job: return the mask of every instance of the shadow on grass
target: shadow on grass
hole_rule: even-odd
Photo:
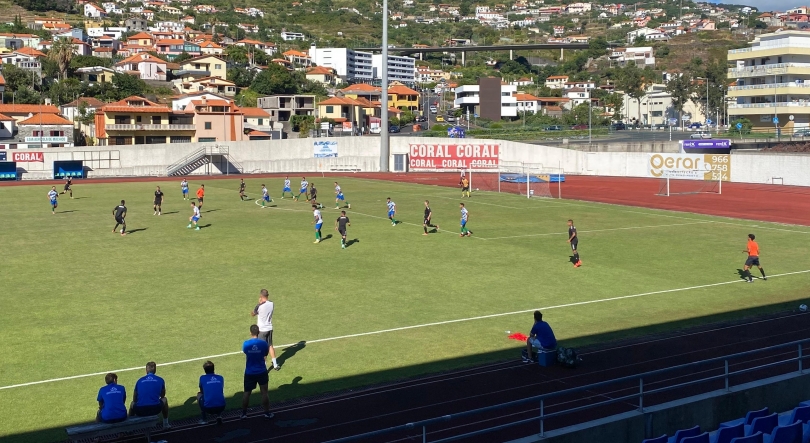
[[[356,238],[355,239],[349,240],[347,240],[346,245],[347,248],[355,244],[356,243],[360,243],[360,240]]]
[[[167,215],[176,214],[180,212],[178,211],[172,211],[170,212],[163,212],[162,215]]]
[[[128,230],[127,233],[128,235],[131,234],[138,232],[144,231],[148,229],[149,228],[138,228],[136,229]]]
[[[177,422],[169,433],[155,432],[152,439],[179,442],[191,441],[234,442],[255,441],[273,434],[273,439],[265,441],[302,442],[311,441],[291,433],[316,422],[322,422],[333,415],[347,422],[357,419],[357,424],[342,426],[331,437],[336,438],[381,428],[378,421],[366,426],[357,414],[369,413],[355,408],[354,404],[323,400],[325,394],[340,396],[383,384],[417,380],[423,377],[469,368],[481,367],[481,371],[471,371],[458,375],[458,392],[451,394],[444,392],[443,396],[454,395],[459,399],[479,388],[476,377],[487,372],[482,366],[498,362],[520,361],[523,344],[516,341],[512,348],[492,351],[483,349],[477,354],[404,366],[393,360],[388,369],[369,372],[358,366],[355,375],[335,379],[304,382],[303,376],[295,373],[293,356],[307,347],[303,341],[282,350],[278,358],[283,367],[281,371],[269,371],[273,385],[281,381],[279,387],[270,391],[271,406],[279,416],[270,422],[255,416],[255,409],[248,421],[238,419],[243,393],[241,389],[243,373],[225,373],[226,387],[232,393],[226,396],[227,405],[225,426],[204,428],[207,439],[185,439],[180,430],[187,428],[199,429],[195,424],[200,412],[195,397],[173,398],[169,395],[171,421]],[[717,356],[738,352],[739,346],[750,346],[753,350],[768,344],[749,344],[753,341],[766,340],[771,344],[793,341],[799,333],[806,335],[806,320],[793,321],[794,329],[783,327],[780,331],[789,336],[763,334],[762,328],[770,326],[748,326],[728,331],[720,344],[716,336],[713,344],[719,351],[695,346],[695,334],[710,330],[716,331],[733,326],[795,313],[795,301],[668,322],[664,321],[647,326],[561,340],[562,346],[579,348],[586,356],[579,369],[541,368],[531,365],[515,365],[531,371],[531,380],[548,380],[558,376],[583,376],[590,373],[602,373],[603,369],[595,366],[598,359],[591,357],[598,349],[626,349],[620,353],[612,352],[598,353],[603,360],[612,358],[618,366],[634,373],[650,370],[648,366],[659,361],[648,354],[650,348],[674,355],[687,355],[691,352],[700,352],[699,360],[709,358],[707,353],[718,352]],[[65,440],[64,427],[37,430],[6,436],[3,441],[45,443]],[[429,398],[405,397],[397,399],[399,410],[431,404]],[[447,409],[440,409],[441,413],[454,413],[483,405],[457,401],[448,403]],[[303,417],[293,412],[300,410],[307,400],[318,403],[319,416]],[[250,399],[251,409],[261,404],[260,392],[256,389]],[[525,333],[532,327],[532,314],[528,312],[525,316]],[[553,310],[544,318],[555,327]],[[202,361],[190,362],[198,368],[202,376]],[[424,385],[429,394],[430,382],[412,384],[412,386]],[[666,338],[673,339],[664,346],[658,342]],[[300,418],[285,425],[279,423],[296,417]],[[77,424],[90,423],[93,417],[88,417]],[[103,374],[97,377],[99,386],[103,385]],[[688,357],[682,357],[678,364],[688,362]],[[123,441],[143,441],[127,437]],[[389,425],[400,425],[398,418]]]

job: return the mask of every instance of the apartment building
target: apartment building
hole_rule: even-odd
[[[406,84],[414,84],[416,80],[416,74],[415,59],[411,57],[392,55],[388,54],[388,79],[392,82],[398,82]],[[382,54],[374,54],[372,57],[373,79],[381,79],[382,75],[383,61]]]
[[[310,47],[309,55],[315,65],[334,69],[337,74],[345,81],[350,82],[369,82],[373,80],[374,76],[372,53],[357,51],[345,48],[318,48],[314,45]]]
[[[503,84],[500,78],[488,77],[479,79],[477,85],[467,85],[455,87],[454,108],[461,108],[463,113],[477,114],[482,118],[496,121],[502,118],[518,117],[518,101],[516,96],[517,90],[516,85]]]
[[[96,135],[100,145],[120,145],[193,142],[196,134],[195,115],[172,111],[169,107],[149,101],[141,97],[133,96],[108,104],[97,110],[95,119]]]
[[[784,30],[778,33],[763,34],[755,38],[750,47],[728,51],[728,62],[737,66],[728,70],[728,80],[736,81],[736,85],[728,88],[728,94],[733,102],[728,105],[728,113],[731,120],[740,117],[749,119],[755,128],[766,129],[780,128],[784,131],[791,132],[797,128],[810,128],[810,36],[807,32],[795,30]]]

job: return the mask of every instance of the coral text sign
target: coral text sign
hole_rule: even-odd
[[[409,169],[427,169],[431,170],[452,169],[497,169],[499,164],[500,145],[496,144],[409,144]]]

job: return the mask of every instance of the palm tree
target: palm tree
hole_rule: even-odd
[[[67,70],[74,55],[74,50],[75,51],[72,40],[68,37],[61,37],[54,40],[53,44],[47,56],[58,65],[61,80],[67,77]]]

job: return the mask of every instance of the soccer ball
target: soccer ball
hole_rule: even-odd
[[[475,188],[475,191],[479,191],[479,188]]]
[[[803,304],[802,303],[799,307],[799,310],[802,312],[806,312],[808,308],[807,309],[807,305]]]

